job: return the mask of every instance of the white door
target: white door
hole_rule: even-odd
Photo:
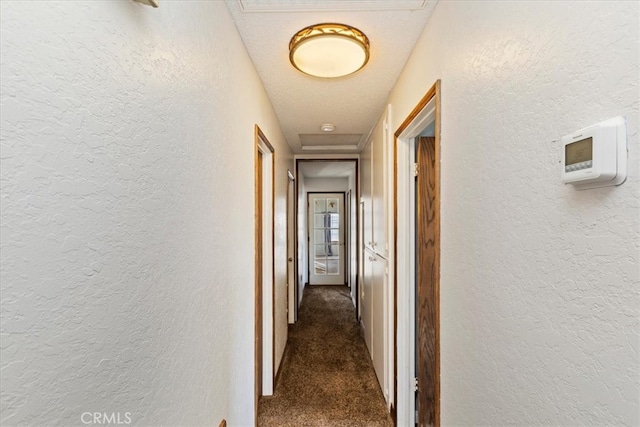
[[[309,285],[345,285],[344,265],[344,193],[309,193],[309,240]]]
[[[295,255],[295,243],[294,238],[295,234],[294,221],[294,181],[290,178],[288,182],[287,199],[287,208],[286,212],[287,220],[287,296],[288,306],[287,310],[288,316],[288,323],[291,324],[295,323],[297,315],[296,298],[296,270],[294,261]]]

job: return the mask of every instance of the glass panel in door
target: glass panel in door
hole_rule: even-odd
[[[309,193],[310,216],[309,214],[310,270],[309,284],[344,284],[344,258],[343,254],[344,216],[342,207],[344,203],[344,195],[340,193]]]

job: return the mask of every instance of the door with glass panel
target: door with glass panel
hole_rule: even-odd
[[[309,217],[309,285],[345,285],[345,280],[344,268],[345,264],[344,255],[344,193],[308,193]]]

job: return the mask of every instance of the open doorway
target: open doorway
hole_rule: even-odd
[[[395,132],[394,154],[395,160],[394,185],[396,189],[394,208],[395,226],[395,280],[396,308],[395,312],[397,360],[394,370],[397,383],[397,405],[396,420],[398,425],[440,425],[440,160],[440,82],[438,79]]]
[[[319,158],[307,159],[296,159],[296,223],[297,284],[293,290],[295,303],[295,319],[306,284],[321,283],[312,279],[312,273],[322,272],[323,265],[335,271],[335,253],[337,249],[342,257],[343,266],[338,267],[343,276],[340,284],[346,284],[350,289],[352,299],[357,311],[357,283],[358,261],[357,257],[358,233],[357,203],[358,197],[358,160],[354,158],[334,159]],[[314,212],[309,197],[314,194],[337,193],[340,205],[324,210],[334,210],[338,208],[343,217],[340,227],[325,226],[325,221],[339,212],[318,212],[318,220],[323,219],[316,228]],[[343,228],[341,248],[337,248],[331,238],[326,240],[326,233],[332,230],[335,236],[341,226]],[[324,241],[312,245],[310,233],[321,238],[325,235]],[[319,271],[316,267],[315,249],[319,249]],[[325,204],[330,202],[337,197],[325,197]],[[323,216],[330,213],[329,217]],[[329,243],[330,247],[325,246]]]

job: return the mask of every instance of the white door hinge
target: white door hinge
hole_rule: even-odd
[[[416,393],[419,389],[418,384],[418,378],[416,378],[418,377],[414,378],[414,390]]]
[[[419,165],[418,163],[414,163],[413,166],[414,172],[414,176],[416,176],[416,178],[419,174]]]

